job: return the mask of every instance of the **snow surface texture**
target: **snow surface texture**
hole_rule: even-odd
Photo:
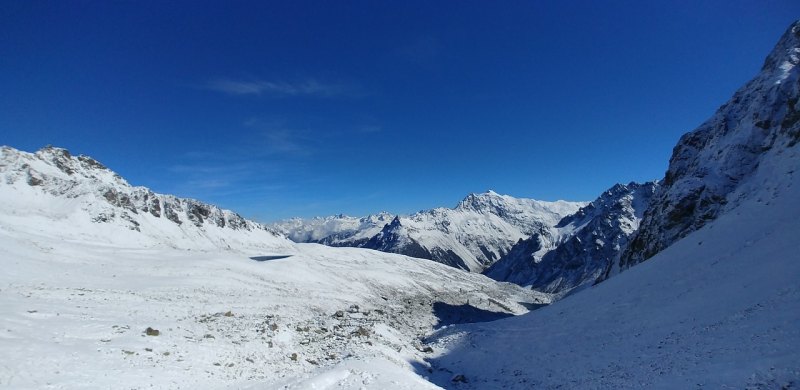
[[[575,213],[562,219],[556,226],[543,229],[526,240],[521,240],[503,257],[484,273],[496,280],[508,281],[542,291],[563,295],[579,287],[592,284],[616,264],[623,249],[627,247],[629,238],[637,229],[643,213],[658,185],[653,182],[642,184],[630,183],[626,185],[618,184],[603,193],[595,200]]]
[[[431,352],[418,341],[437,327],[460,322],[477,321],[528,312],[527,307],[549,303],[548,296],[425,260],[361,249],[328,247],[314,244],[296,244],[230,212],[197,202],[154,194],[143,188],[129,186],[124,180],[88,157],[72,157],[63,149],[47,148],[33,154],[2,147],[0,193],[0,316],[0,387],[17,389],[36,388],[299,388],[433,388],[411,369]],[[164,215],[167,208],[174,210],[177,222]],[[160,206],[160,217],[145,207]],[[192,207],[200,207],[199,216],[192,217]]]
[[[784,175],[791,174],[798,164],[785,171],[766,176],[759,183],[749,179],[761,169],[764,161],[795,150],[800,139],[800,92],[798,64],[800,60],[800,23],[796,22],[787,31],[767,58],[759,74],[736,92],[731,100],[724,105],[707,121],[695,130],[683,136],[673,151],[669,167],[661,187],[644,217],[639,231],[621,258],[623,269],[645,260],[728,210],[735,208],[744,200],[763,195],[764,186],[776,190]]]
[[[385,213],[362,218],[339,216],[306,220],[292,219],[272,225],[276,230],[281,231],[294,240],[302,242],[312,241],[337,246],[348,246],[361,247],[433,260],[450,266],[475,272],[480,272],[504,255],[519,240],[530,236],[540,229],[554,226],[565,216],[572,214],[588,203],[563,201],[549,202],[506,196],[489,191],[481,194],[470,194],[454,208],[437,208],[419,212],[409,216],[397,216],[389,224]]]

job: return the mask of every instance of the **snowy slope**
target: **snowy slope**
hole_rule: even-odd
[[[549,303],[548,296],[429,261],[363,249],[335,248],[313,244],[296,244],[232,213],[195,201],[154,194],[140,187],[130,187],[124,180],[87,157],[73,157],[61,148],[47,148],[33,155],[3,147],[0,188],[0,346],[0,387],[18,389],[61,388],[291,388],[302,389],[335,385],[342,389],[433,388],[411,370],[429,354],[418,341],[436,327],[452,322],[466,322],[524,313],[527,305]],[[165,209],[173,209],[176,221],[165,215]],[[160,205],[160,217],[152,212],[154,203]],[[147,335],[147,327],[158,330],[158,335]]]
[[[394,215],[384,212],[364,217],[353,217],[345,215],[339,215],[324,217],[317,217],[309,219],[294,218],[277,222],[269,225],[273,229],[284,234],[294,242],[313,243],[318,243],[331,246],[341,246],[358,247],[380,232],[383,227],[393,219]]]
[[[800,383],[800,283],[800,243],[800,175],[796,172],[800,156],[797,106],[800,23],[796,21],[769,57],[761,74],[743,88],[710,121],[682,138],[675,150],[665,182],[645,216],[639,246],[628,249],[642,254],[627,258],[634,264],[658,251],[651,259],[591,288],[582,291],[528,315],[487,324],[455,326],[441,331],[430,340],[437,350],[447,351],[433,360],[429,375],[436,384],[461,388],[704,388],[789,389]],[[722,119],[726,125],[708,127]]]
[[[664,389],[704,388],[769,389],[791,388],[800,382],[800,298],[800,248],[796,240],[800,235],[800,182],[794,173],[789,190],[771,198],[770,203],[747,202],[671,246],[648,261],[599,284],[524,316],[485,324],[466,325],[447,328],[430,340],[436,350],[448,351],[432,361],[431,379],[441,386],[462,389],[506,388],[537,389],[653,388]],[[455,383],[450,380],[457,374],[464,375],[468,383]],[[796,151],[789,156],[797,161],[800,156]]]
[[[663,184],[645,215],[640,230],[622,257],[623,269],[645,260],[671,244],[746,200],[761,196],[761,185],[773,187],[780,181],[779,173],[748,189],[743,186],[764,163],[774,155],[794,149],[800,140],[800,93],[798,65],[800,61],[800,23],[796,22],[788,29],[768,56],[759,74],[744,86],[708,120],[695,130],[684,135],[674,149]]]
[[[595,200],[575,213],[562,219],[556,226],[543,229],[529,238],[519,241],[507,254],[488,269],[485,274],[493,279],[512,282],[538,290],[563,295],[580,286],[593,283],[616,263],[623,249],[627,246],[629,238],[637,229],[643,213],[658,185],[653,182],[641,184],[631,182],[625,185],[619,183],[603,193]]]
[[[33,154],[5,147],[0,147],[0,224],[22,229],[33,235],[43,234],[43,228],[57,222],[63,229],[46,231],[52,238],[110,243],[124,242],[129,246],[203,249],[246,248],[278,248],[291,251],[294,244],[279,234],[257,223],[245,219],[233,212],[194,200],[153,193],[148,188],[131,186],[121,177],[88,156],[73,156],[66,150],[48,146]]]

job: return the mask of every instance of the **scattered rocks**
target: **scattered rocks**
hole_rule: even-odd
[[[340,310],[335,312],[334,316],[338,318],[343,318],[344,316],[345,315],[343,311]]]
[[[353,304],[348,308],[348,312],[351,313],[358,313],[360,310],[359,306],[355,304]]]
[[[297,361],[298,357],[297,353],[293,353],[288,357],[293,361]]]
[[[421,352],[426,353],[433,353],[434,351],[432,347],[427,345],[423,346],[416,346],[416,349]]]
[[[353,333],[360,337],[367,337],[371,334],[370,330],[361,326],[359,326]]]

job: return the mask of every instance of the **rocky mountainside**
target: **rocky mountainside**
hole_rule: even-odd
[[[130,186],[123,178],[92,158],[83,155],[74,156],[64,149],[48,146],[34,153],[28,153],[4,146],[0,150],[0,211],[9,218],[8,225],[29,227],[38,231],[37,224],[63,224],[65,228],[58,233],[65,238],[91,238],[100,242],[119,243],[123,241],[129,245],[140,247],[167,247],[193,249],[257,248],[262,247],[291,249],[294,245],[283,236],[260,224],[248,220],[233,212],[195,200],[155,193],[147,188]]]
[[[799,70],[800,56],[800,22],[795,22],[781,38],[766,60],[759,74],[741,88],[708,120],[695,130],[684,135],[674,149],[665,177],[642,221],[640,229],[621,258],[621,267],[627,268],[645,260],[744,201],[756,197],[766,203],[784,189],[783,181],[775,179],[784,175],[793,175],[800,161],[796,156],[800,134]]]
[[[551,293],[564,294],[578,287],[592,283],[616,264],[622,251],[627,247],[629,239],[637,229],[645,209],[658,186],[655,182],[640,184],[632,182],[626,185],[618,184],[603,193],[595,200],[575,213],[562,219],[556,226],[542,229],[530,237],[520,241],[504,256],[486,271],[486,275],[500,281],[508,281]]]
[[[562,201],[550,202],[511,197],[489,191],[479,194],[471,194],[458,203],[455,208],[437,208],[423,211],[407,216],[398,216],[390,219],[386,213],[362,218],[339,216],[306,220],[293,219],[271,225],[297,242],[316,242],[334,246],[354,246],[428,259],[471,271],[480,272],[504,255],[519,239],[527,237],[537,231],[553,226],[565,216],[575,212],[587,203]]]
[[[294,242],[313,243],[318,243],[331,246],[346,247],[360,247],[379,232],[387,224],[392,221],[394,215],[384,212],[363,217],[353,217],[341,214],[327,217],[317,217],[309,219],[293,218],[275,223],[269,226],[285,235]]]

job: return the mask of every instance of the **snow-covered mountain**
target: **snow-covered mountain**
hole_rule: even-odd
[[[770,54],[760,74],[744,86],[710,120],[681,138],[673,153],[666,179],[651,200],[638,232],[622,258],[625,272],[530,314],[491,323],[449,327],[428,340],[442,355],[434,358],[425,372],[435,384],[462,389],[505,388],[609,388],[677,388],[794,389],[800,378],[800,288],[797,281],[800,274],[800,173],[800,108],[798,97],[800,78],[800,21],[793,24]]]
[[[575,213],[562,219],[556,226],[541,229],[530,237],[520,241],[504,256],[484,273],[493,279],[512,282],[546,292],[564,294],[577,287],[592,283],[618,261],[620,255],[627,246],[630,236],[636,231],[645,209],[658,185],[654,182],[640,184],[632,182],[626,185],[618,184],[603,193],[595,200]]]
[[[575,212],[587,203],[562,201],[548,202],[507,196],[488,191],[480,194],[470,194],[453,208],[437,208],[423,211],[407,216],[398,216],[378,228],[379,224],[387,219],[388,214],[357,219],[349,217],[316,218],[309,220],[290,220],[272,226],[294,239],[318,242],[339,246],[354,246],[432,260],[458,268],[476,272],[480,272],[504,255],[517,241],[530,235],[539,230],[555,225],[563,217]],[[315,235],[307,232],[323,232]],[[362,230],[352,230],[356,226]]]
[[[384,228],[395,216],[386,212],[376,214],[363,217],[353,217],[341,214],[327,217],[317,217],[309,219],[294,218],[273,223],[270,227],[284,234],[294,242],[309,243],[317,243],[332,246],[360,247]]]
[[[0,387],[17,389],[146,387],[151,388],[317,388],[334,380],[340,389],[435,388],[412,371],[431,351],[419,342],[435,328],[459,322],[479,321],[526,313],[528,306],[549,303],[549,296],[430,261],[368,250],[296,243],[230,211],[196,201],[153,193],[146,188],[130,186],[125,180],[90,157],[70,155],[65,149],[48,147],[32,154],[3,146],[0,150],[0,281],[0,346],[4,360],[0,366]]]
[[[282,248],[290,251],[294,244],[278,233],[260,224],[245,219],[236,213],[194,200],[155,193],[144,187],[132,187],[124,179],[95,160],[86,156],[72,156],[67,150],[55,147],[47,147],[30,154],[4,145],[0,150],[0,212],[4,217],[3,224],[34,233],[54,223],[65,226],[64,230],[50,230],[54,234],[66,239],[86,239],[96,242],[118,242],[123,238],[128,245],[140,247],[164,247],[202,249],[243,248]]]
[[[639,231],[622,257],[622,267],[626,268],[645,260],[721,215],[736,207],[745,200],[755,199],[767,203],[784,189],[783,177],[793,175],[799,163],[797,159],[787,167],[781,167],[782,161],[792,156],[800,139],[800,107],[797,66],[800,61],[800,27],[796,23],[783,36],[767,58],[759,74],[741,88],[708,120],[695,130],[684,135],[674,149],[663,183],[646,213]]]

